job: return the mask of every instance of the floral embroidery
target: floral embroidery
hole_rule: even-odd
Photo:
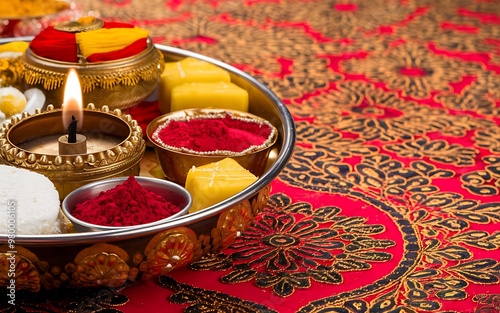
[[[365,62],[361,63],[349,60],[342,62],[342,72],[361,74],[366,75],[368,79],[376,81],[385,82],[391,90],[402,91],[403,95],[407,95],[417,99],[429,98],[432,90],[445,91],[451,90],[449,82],[459,81],[463,75],[470,74],[481,70],[480,66],[457,61],[434,54],[425,46],[416,42],[410,41],[391,47],[387,50],[381,50],[368,56],[368,58]],[[363,63],[362,67],[358,66]]]
[[[340,214],[341,210],[336,207],[312,208],[308,203],[292,203],[288,197],[279,194],[272,196],[271,203],[275,203],[271,207],[278,211],[278,215],[265,213],[251,226],[244,233],[244,239],[239,239],[229,248],[230,254],[226,256],[222,254],[205,258],[191,264],[191,268],[196,270],[219,269],[227,269],[231,263],[233,270],[221,278],[222,282],[233,283],[255,280],[255,284],[262,288],[271,288],[275,294],[285,297],[292,295],[296,288],[302,289],[310,286],[312,280],[322,283],[339,284],[343,282],[342,272],[367,270],[371,268],[371,262],[384,262],[392,259],[392,255],[384,250],[394,246],[394,241],[371,238],[369,236],[384,233],[384,225],[366,225],[367,219],[360,217],[345,217]],[[329,228],[319,227],[320,223],[331,223]]]

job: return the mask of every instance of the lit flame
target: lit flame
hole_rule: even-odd
[[[64,101],[62,105],[62,116],[64,128],[67,129],[72,120],[73,115],[78,122],[77,125],[77,130],[81,130],[83,119],[83,103],[81,85],[76,70],[70,69],[67,77],[64,92]]]

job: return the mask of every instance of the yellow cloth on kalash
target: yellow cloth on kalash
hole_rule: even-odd
[[[149,34],[149,31],[136,27],[132,28],[101,28],[96,30],[78,33],[76,35],[76,41],[82,55],[86,58],[94,54],[102,53],[106,53],[122,49],[130,45],[140,39],[146,38]]]

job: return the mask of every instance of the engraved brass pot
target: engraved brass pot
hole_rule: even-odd
[[[83,103],[92,103],[99,108],[105,105],[112,109],[126,109],[139,103],[151,95],[157,86],[161,74],[164,68],[164,58],[160,51],[155,47],[149,37],[147,49],[134,56],[112,61],[89,63],[82,61],[78,63],[65,62],[49,59],[36,55],[29,47],[21,60],[24,66],[23,79],[26,89],[35,87],[41,89],[46,97],[46,105],[51,104],[58,109],[63,102],[64,86],[68,70],[74,68],[78,72],[82,86],[83,98]]]

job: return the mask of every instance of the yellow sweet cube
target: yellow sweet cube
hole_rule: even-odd
[[[230,109],[248,112],[248,106],[249,100],[248,92],[244,89],[230,82],[222,82],[215,82],[205,83],[201,82],[189,83],[175,86],[171,92],[171,111],[175,111],[194,108],[207,108]]]
[[[240,192],[258,179],[257,177],[243,167],[233,159],[226,158],[220,161],[197,167],[194,167],[188,172],[185,187],[191,195],[193,200],[190,212],[195,212],[213,205],[222,201]]]
[[[159,82],[159,107],[161,112],[165,114],[171,112],[171,95],[172,89],[176,86],[188,83],[199,82],[230,82],[230,77],[229,72],[209,62],[194,58],[188,57],[180,61],[174,62],[167,62]]]

